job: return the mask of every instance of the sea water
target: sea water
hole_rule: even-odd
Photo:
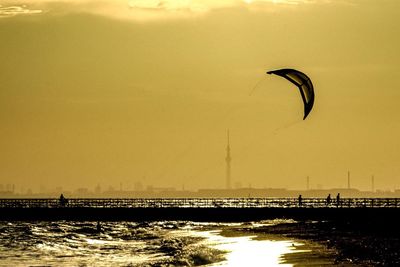
[[[137,222],[101,222],[99,232],[96,222],[71,222],[67,221],[47,222],[40,221],[36,222],[0,222],[0,266],[253,266],[293,266],[283,261],[283,256],[294,252],[298,253],[302,242],[283,238],[276,239],[262,238],[258,235],[252,234],[250,230],[255,228],[282,222],[283,221],[267,221],[248,223],[201,223],[181,221]]]

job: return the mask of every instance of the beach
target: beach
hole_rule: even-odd
[[[314,248],[310,254],[298,253],[288,254],[284,256],[285,261],[292,263],[296,266],[302,266],[307,265],[310,256],[314,258],[328,255],[333,258],[335,264],[344,265],[373,266],[400,266],[400,236],[398,227],[392,222],[382,222],[374,221],[370,222],[350,221],[301,221],[299,222],[287,222],[250,229],[243,228],[242,231],[247,231],[266,235],[279,236],[283,238],[290,238],[303,240],[306,244],[302,247],[307,251],[307,241],[315,242],[321,245],[323,250],[328,253],[318,253],[321,247]]]

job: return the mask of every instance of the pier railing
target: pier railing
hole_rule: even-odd
[[[329,204],[325,198],[304,198],[300,201],[296,198],[102,198],[98,199],[88,198],[71,198],[63,202],[58,199],[50,198],[47,199],[41,198],[39,199],[0,199],[0,208],[400,208],[400,198],[343,198],[338,201],[332,200]]]

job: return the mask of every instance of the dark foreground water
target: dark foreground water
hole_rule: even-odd
[[[284,223],[291,223],[291,221],[275,220],[249,223],[203,223],[170,221],[142,223],[128,222],[101,222],[101,232],[97,231],[95,222],[0,222],[0,266],[292,266],[297,262],[291,262],[286,259],[294,259],[304,264],[304,258],[309,258],[306,265],[320,266],[332,264],[331,251],[325,251],[316,244],[307,243],[308,241],[295,240],[281,236],[268,236],[261,233],[253,234],[257,228]],[[311,250],[318,250],[318,257],[315,252]]]

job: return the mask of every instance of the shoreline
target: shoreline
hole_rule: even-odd
[[[281,253],[280,262],[281,265],[290,264],[294,266],[329,266],[336,265],[338,262],[336,258],[338,254],[336,249],[327,247],[319,242],[302,238],[298,238],[294,236],[274,233],[265,231],[259,231],[260,228],[275,226],[274,224],[254,227],[254,224],[247,227],[244,225],[236,226],[222,230],[219,234],[224,237],[240,237],[242,236],[247,237],[252,236],[252,240],[261,242],[264,241],[279,242],[283,241],[291,243],[290,252]],[[278,225],[287,223],[278,222]]]
[[[390,224],[372,223],[371,222],[362,224],[352,221],[299,221],[301,222],[282,223],[274,225],[263,226],[255,228],[244,228],[241,230],[250,233],[260,234],[263,236],[280,236],[283,238],[291,238],[306,244],[301,249],[306,250],[314,243],[320,244],[321,248],[315,247],[316,251],[304,252],[306,255],[302,255],[301,251],[287,254],[283,257],[285,262],[293,264],[295,266],[302,266],[307,263],[308,257],[324,257],[324,253],[319,253],[318,250],[327,252],[332,258],[334,264],[346,265],[373,266],[400,266],[400,232],[397,228],[394,222]]]
[[[295,246],[295,250],[290,253],[283,254],[281,258],[283,264],[291,264],[294,266],[330,266],[338,264],[336,257],[337,253],[335,249],[330,248],[330,250],[323,245],[317,242],[306,240],[299,240],[300,245]]]

